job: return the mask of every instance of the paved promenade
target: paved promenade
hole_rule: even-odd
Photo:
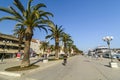
[[[101,74],[104,77],[103,79],[99,79],[99,80],[120,80],[120,61],[116,60],[115,59],[113,60],[115,62],[118,64],[118,68],[112,68],[110,67],[109,62],[111,61],[110,59],[104,58],[101,59],[100,57],[99,59],[91,58],[88,57],[86,60],[91,63],[94,66],[94,70],[97,70],[97,72],[96,73],[93,73],[94,77],[95,75],[97,76],[98,75]],[[90,67],[88,66],[88,68]],[[90,80],[92,80],[91,78]],[[99,74],[96,74],[99,73]],[[91,68],[92,69],[92,68]],[[91,73],[92,74],[92,73]],[[105,79],[104,79],[105,78]]]
[[[78,78],[81,76],[81,77],[85,77],[83,78],[87,80],[91,80],[94,78],[92,77],[98,76],[102,78],[97,80],[120,80],[120,61],[115,60],[113,61],[117,62],[119,67],[117,68],[113,68],[109,67],[109,65],[110,59],[97,59],[88,57],[80,56],[77,57],[77,56],[74,57],[72,57],[68,59],[69,62],[67,66],[66,65],[66,69],[67,67],[71,67],[69,66],[70,64],[72,69],[73,68],[75,67],[75,68],[80,70]],[[58,65],[59,67],[62,61],[60,60],[56,61],[49,61],[48,63],[44,63],[41,61],[36,64],[37,65],[41,66],[40,67],[36,69],[25,71],[10,73],[11,74],[7,73],[3,75],[4,74],[0,74],[0,80],[22,80],[23,78],[22,78],[23,76],[27,74],[28,75],[32,73],[36,73],[37,71],[44,70],[48,69],[48,68],[53,66],[54,69],[56,64],[57,67]],[[20,61],[17,59],[5,59],[7,60],[3,60],[5,61],[1,63],[0,61],[0,73],[2,72],[6,72],[3,70],[6,69],[6,68],[19,65],[21,61]],[[31,58],[31,63],[37,61],[37,59],[35,58]],[[24,78],[25,80],[40,80],[38,79],[32,79],[34,78],[30,79],[28,76],[28,78]],[[78,63],[78,64],[74,66],[71,64],[76,64],[74,63]],[[73,71],[74,74],[77,72]],[[20,78],[19,76],[22,76],[21,79]],[[71,78],[71,80],[75,80],[73,79]],[[71,74],[73,73],[68,73]],[[90,76],[85,76],[88,75]],[[70,80],[69,78],[68,80]]]
[[[4,61],[2,62],[0,62],[0,80],[17,80],[21,77],[27,74],[34,72],[38,70],[43,70],[49,67],[53,66],[58,63],[62,61],[61,60],[55,61],[48,61],[47,63],[43,63],[41,58],[40,60],[39,58],[39,60],[36,58],[32,58],[30,59],[31,63],[38,62],[34,65],[39,65],[39,67],[35,69],[28,70],[24,71],[19,71],[9,72],[5,71],[5,69],[11,67],[20,65],[21,62],[22,61],[16,58],[12,58],[14,59],[4,59]]]

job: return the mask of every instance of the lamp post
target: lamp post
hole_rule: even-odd
[[[112,36],[105,36],[107,37],[103,37],[103,41],[107,42],[108,47],[109,49],[111,60],[112,63],[113,61],[112,56],[110,48],[110,41],[114,39],[113,38]]]

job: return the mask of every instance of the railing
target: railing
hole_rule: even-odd
[[[18,52],[18,50],[10,49],[4,49],[6,50],[0,49],[0,53],[14,53]]]
[[[18,48],[18,44],[14,43],[10,43],[6,45],[9,46],[17,46]],[[2,42],[0,42],[0,45],[4,45],[4,43]],[[24,47],[24,45],[20,45],[23,47]]]

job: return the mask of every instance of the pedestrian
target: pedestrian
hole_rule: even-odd
[[[63,65],[66,65],[67,61],[67,56],[68,58],[67,54],[64,54],[63,57]]]
[[[6,54],[3,53],[1,58],[1,62],[3,62],[4,56]]]

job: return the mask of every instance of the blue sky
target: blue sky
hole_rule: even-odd
[[[76,44],[79,49],[83,50],[87,50],[90,48],[94,48],[98,46],[104,45],[107,46],[106,42],[105,42],[101,39],[106,36],[113,36],[114,38],[111,42],[111,47],[114,48],[120,48],[120,0],[34,0],[34,3],[44,3],[47,5],[47,9],[43,9],[45,10],[53,13],[55,17],[51,18],[54,23],[60,26],[61,24],[65,30],[64,31],[71,35],[73,40],[74,40],[74,44]],[[0,22],[0,32],[7,34],[11,34],[13,33],[12,31],[14,28],[15,22],[11,21],[4,21]],[[46,32],[42,31],[35,30],[34,36],[33,38],[37,39],[44,40],[44,36],[46,36]],[[1,0],[0,2],[0,6],[8,7],[8,6],[12,5],[13,0]],[[27,1],[28,0],[21,0],[26,6]],[[0,17],[7,14],[0,12]]]

